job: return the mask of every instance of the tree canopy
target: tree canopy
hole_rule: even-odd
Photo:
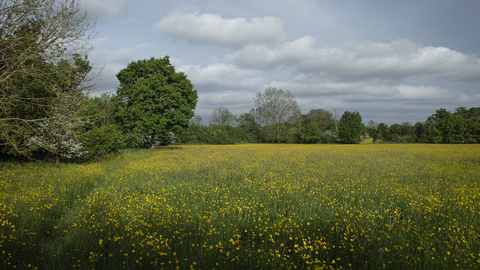
[[[233,126],[236,124],[237,120],[235,116],[231,113],[229,109],[223,107],[219,107],[215,109],[214,110],[209,118],[209,125],[214,126]]]
[[[175,72],[175,68],[170,64],[169,57],[165,56],[164,58],[152,58],[148,60],[141,60],[131,63],[116,75],[120,83],[117,89],[116,96],[112,98],[115,108],[115,117],[117,121],[124,129],[142,134],[149,137],[148,142],[152,148],[156,143],[165,144],[171,141],[169,133],[175,133],[180,132],[182,128],[187,126],[190,120],[194,115],[194,110],[196,106],[198,97],[197,90],[194,90],[193,85],[184,73],[180,72]]]
[[[317,126],[320,131],[330,130],[334,128],[335,124],[335,121],[331,112],[321,109],[315,109],[309,111],[306,116],[306,120],[309,121],[313,121]]]
[[[31,157],[33,152],[45,151],[66,157],[78,156],[82,154],[78,128],[85,119],[79,116],[78,112],[83,105],[89,85],[84,84],[90,80],[89,74],[92,68],[86,57],[91,49],[89,42],[94,35],[95,19],[74,0],[0,0],[0,152]]]
[[[264,93],[258,92],[254,100],[255,108],[256,120],[264,129],[265,136],[267,141],[280,142],[283,136],[287,135],[291,129],[294,129],[299,124],[301,117],[301,111],[293,95],[287,90],[278,89],[273,87],[269,87],[265,89]]]
[[[304,127],[304,131],[300,136],[300,141],[303,143],[317,143],[321,141],[321,134],[319,129],[316,123],[312,121],[308,121],[305,125]]]
[[[360,143],[361,139],[360,136],[364,128],[361,117],[359,112],[353,112],[345,111],[340,120],[339,132],[339,136],[342,142],[350,144],[356,143]]]

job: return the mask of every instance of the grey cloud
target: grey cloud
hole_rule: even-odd
[[[342,82],[320,79],[316,81],[308,76],[300,75],[289,81],[273,81],[270,85],[285,89],[289,89],[295,97],[304,114],[310,110],[320,108],[332,111],[337,108],[340,117],[344,110],[361,112],[364,120],[372,119],[378,122],[384,122],[390,125],[394,123],[425,121],[427,117],[442,107],[452,111],[459,106],[474,106],[480,102],[480,95],[458,92],[435,85],[388,84],[388,82],[376,80],[351,82]]]
[[[125,47],[112,51],[102,48],[102,46],[108,44],[110,40],[107,38],[95,40],[91,43],[96,47],[101,47],[94,50],[89,57],[95,68],[99,69],[102,68],[102,71],[96,82],[96,88],[100,90],[100,92],[110,92],[115,93],[118,86],[118,82],[116,75],[119,71],[127,66],[134,59],[137,54],[147,48],[152,46],[148,44],[141,44],[134,47]]]
[[[154,27],[175,38],[184,39],[188,41],[222,45],[232,47],[241,47],[247,44],[268,43],[281,41],[285,36],[282,26],[282,20],[272,17],[255,17],[248,21],[244,18],[226,19],[217,14],[213,14],[207,13],[203,14],[195,13],[185,13],[177,11],[166,16],[156,23]]]
[[[221,106],[229,109],[232,114],[239,116],[244,113],[247,113],[253,105],[254,92],[245,92],[240,94],[232,92],[224,92],[222,93],[199,93],[199,97],[198,102],[202,105],[197,107],[195,114],[200,116],[204,119],[204,123],[208,123],[208,118],[211,114],[214,109]]]
[[[424,46],[405,40],[399,40],[388,43],[352,43],[340,47],[328,48],[319,48],[315,47],[316,39],[312,37],[306,36],[291,42],[287,42],[276,46],[254,45],[248,46],[232,54],[227,55],[224,60],[228,62],[235,63],[244,67],[269,69],[281,65],[294,66],[298,71],[307,72],[322,72],[329,75],[345,78],[367,79],[371,78],[398,79],[414,77],[443,78],[457,80],[467,80],[480,81],[480,59],[472,55],[468,55],[443,47]]]
[[[80,0],[86,7],[88,11],[93,12],[91,13],[96,14],[99,19],[106,20],[114,17],[124,12],[128,3],[133,0],[100,0],[102,1],[96,0]]]
[[[214,63],[203,68],[197,65],[188,65],[180,66],[177,70],[184,72],[194,85],[196,89],[200,90],[204,93],[211,92],[215,92],[227,90],[241,90],[252,89],[265,84],[265,79],[260,75],[258,71],[240,69],[234,66],[221,63]]]
[[[434,85],[413,85],[399,84],[393,85],[380,83],[371,81],[365,82],[330,82],[304,83],[293,80],[289,82],[274,81],[270,85],[280,87],[283,89],[288,89],[298,98],[314,99],[329,98],[339,98],[343,100],[348,100],[354,102],[366,102],[373,103],[381,101],[395,101],[412,103],[427,102],[433,103],[446,102],[455,102],[460,103],[470,102],[477,97],[466,95],[468,94],[453,91]]]

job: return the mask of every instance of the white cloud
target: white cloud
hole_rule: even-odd
[[[257,88],[263,86],[265,82],[264,78],[256,71],[240,69],[234,66],[221,63],[214,63],[203,68],[197,65],[187,65],[178,67],[178,71],[184,72],[190,81],[194,84],[195,88],[204,93],[211,92],[215,92],[229,90],[243,90]]]
[[[95,47],[101,47],[94,50],[89,57],[89,59],[96,68],[103,68],[99,78],[96,81],[96,88],[103,92],[111,92],[115,93],[119,83],[116,77],[117,73],[135,59],[139,52],[141,52],[152,45],[147,44],[141,44],[134,47],[125,47],[112,51],[102,48],[102,45],[108,45],[111,41],[107,38],[93,40],[92,45]]]
[[[249,44],[278,42],[284,38],[285,34],[282,28],[282,20],[272,17],[256,17],[248,21],[244,18],[226,19],[217,14],[203,13],[205,14],[193,13],[185,13],[177,11],[168,15],[155,24],[155,28],[175,38],[184,39],[191,42],[199,42],[213,44],[217,44],[232,47],[240,47]]]
[[[291,66],[302,72],[319,72],[332,76],[348,78],[365,78],[402,79],[410,77],[428,77],[461,80],[480,80],[480,59],[474,56],[465,54],[443,47],[424,46],[405,40],[399,40],[388,43],[363,43],[349,44],[344,46],[331,48],[316,48],[316,38],[306,36],[297,40],[274,46],[256,45],[250,45],[232,54],[227,55],[224,60],[233,63],[246,67],[268,69],[282,65]]]
[[[102,1],[96,0],[80,0],[83,4],[82,7],[86,5],[86,9],[94,14],[96,14],[99,19],[109,19],[118,15],[125,11],[126,6],[128,2],[133,0],[100,0]]]

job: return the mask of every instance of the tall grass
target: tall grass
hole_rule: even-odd
[[[105,162],[79,165],[39,163],[20,164],[6,163],[0,165],[0,269],[191,269],[238,269],[243,268],[276,269],[475,269],[480,266],[480,147],[476,145],[366,145],[246,145],[224,146],[187,146],[165,149],[127,151],[123,156]]]

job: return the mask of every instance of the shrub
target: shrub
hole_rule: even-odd
[[[300,136],[300,141],[303,143],[308,143],[306,144],[313,143],[317,143],[321,141],[322,137],[318,127],[313,121],[310,121],[305,124],[304,131]]]
[[[104,125],[106,126],[97,127],[89,131],[86,136],[87,141],[85,145],[88,151],[90,158],[101,158],[113,153],[117,153],[121,149],[123,149],[126,145],[125,141],[126,139],[119,129],[114,125]]]
[[[235,142],[233,138],[229,136],[227,132],[224,131],[219,129],[220,130],[215,130],[212,135],[213,135],[210,139],[210,144],[216,144],[220,145],[231,144],[235,144]]]

